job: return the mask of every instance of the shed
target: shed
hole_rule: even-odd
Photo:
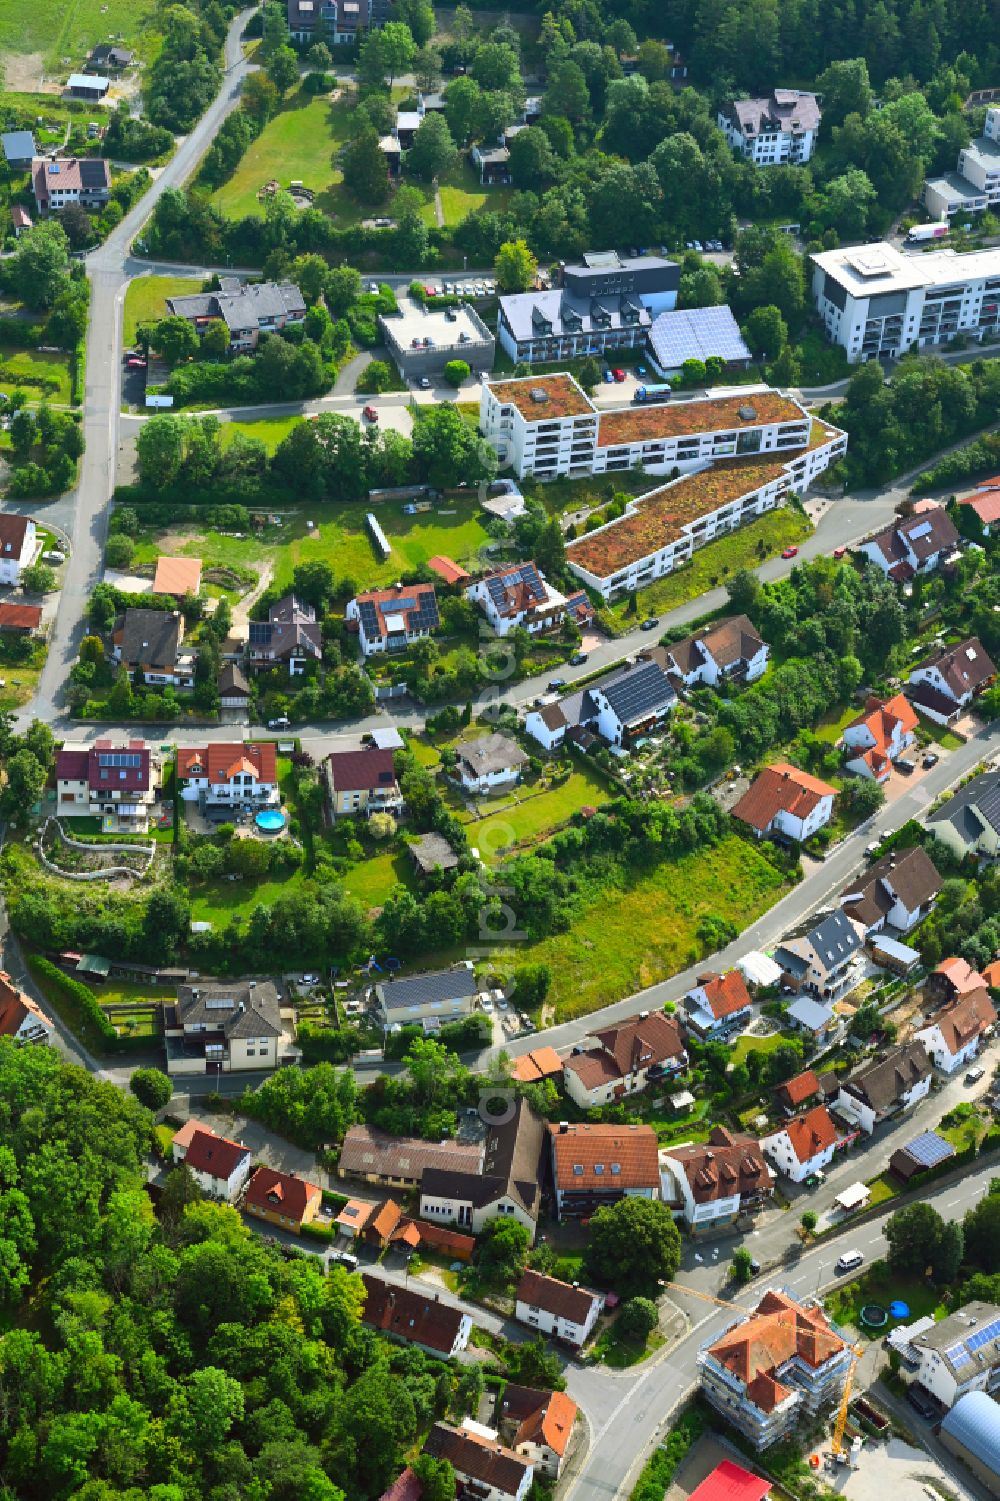
[[[80,958],[77,968],[77,973],[91,975],[98,979],[106,979],[110,973],[111,967],[111,960],[96,954],[85,954]]]
[[[429,875],[437,868],[446,871],[456,868],[459,862],[459,857],[450,844],[441,834],[431,833],[422,836],[410,846],[410,852],[419,875]]]
[[[36,151],[33,133],[29,130],[17,130],[2,133],[0,140],[7,165],[14,171],[29,171]]]
[[[835,1199],[835,1204],[845,1213],[855,1212],[866,1206],[870,1198],[871,1191],[864,1183],[858,1182],[843,1190]]]
[[[881,933],[876,933],[870,938],[869,943],[872,958],[883,967],[899,974],[906,974],[919,962],[920,956],[917,950],[897,940],[888,937]]]
[[[96,74],[72,73],[67,82],[67,90],[76,97],[97,101],[103,100],[110,87],[110,80],[105,77]]]
[[[370,732],[370,739],[377,750],[393,750],[405,748],[405,742],[397,729],[391,728],[376,728]]]
[[[893,1153],[889,1161],[889,1169],[905,1183],[918,1173],[925,1172],[954,1156],[955,1148],[944,1138],[934,1131],[929,1131],[918,1136]]]

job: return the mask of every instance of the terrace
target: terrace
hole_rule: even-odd
[[[488,389],[502,405],[514,405],[526,421],[537,421],[589,415],[595,411],[594,406],[571,376],[554,374],[489,384]],[[531,393],[536,390],[545,391],[545,403],[534,401]]]
[[[756,390],[738,396],[675,401],[663,405],[629,408],[600,412],[598,445],[606,447],[643,441],[758,427],[779,423],[797,423],[807,421],[808,417],[794,401],[778,392]],[[753,411],[753,418],[741,414]]]

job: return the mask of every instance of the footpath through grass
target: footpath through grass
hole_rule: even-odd
[[[718,845],[645,870],[637,869],[624,888],[605,888],[566,931],[527,946],[518,961],[549,964],[553,980],[550,995],[557,1023],[586,1014],[679,972],[703,957],[706,949],[696,933],[700,922],[708,913],[727,919],[743,930],[775,903],[786,890],[781,876],[759,851],[734,834]]]
[[[813,530],[811,522],[797,509],[783,507],[743,526],[738,530],[709,544],[695,552],[689,564],[638,592],[637,618],[652,613],[669,611],[724,583],[727,578],[744,567],[753,569],[788,546],[798,544],[810,536]],[[615,614],[625,617],[629,600],[625,597],[611,607]]]

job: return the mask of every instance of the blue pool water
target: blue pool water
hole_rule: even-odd
[[[260,829],[266,832],[277,832],[285,827],[285,815],[277,810],[264,810],[256,815],[255,822]]]

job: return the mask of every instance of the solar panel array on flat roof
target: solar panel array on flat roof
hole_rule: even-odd
[[[954,1147],[935,1132],[928,1132],[922,1134],[907,1144],[905,1150],[909,1156],[926,1168],[931,1168],[954,1154]]]

